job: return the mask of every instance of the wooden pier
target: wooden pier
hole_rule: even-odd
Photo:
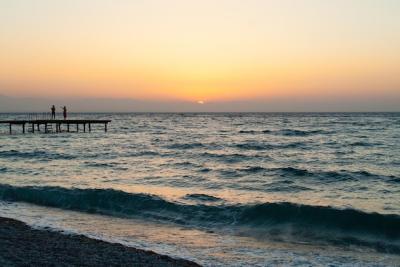
[[[82,125],[83,127],[83,132],[91,132],[93,124],[100,124],[104,125],[104,131],[107,132],[107,127],[111,120],[97,120],[75,119],[58,120],[56,119],[39,119],[31,120],[6,120],[0,121],[0,124],[8,124],[10,134],[12,134],[12,125],[20,125],[24,134],[28,131],[34,133],[35,131],[40,132],[42,131],[46,133],[53,132],[53,124],[55,127],[55,133],[64,132],[72,132],[75,128],[75,132],[79,132]]]

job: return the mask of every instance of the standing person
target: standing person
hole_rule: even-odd
[[[63,108],[63,115],[65,121],[67,117],[67,109],[65,105]]]
[[[56,106],[52,105],[51,110],[51,118],[54,119],[55,119],[55,107]]]

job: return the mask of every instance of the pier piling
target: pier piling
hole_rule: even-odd
[[[92,132],[92,124],[104,124],[104,131],[107,132],[108,128],[108,124],[112,120],[65,120],[43,119],[31,119],[27,120],[6,120],[0,121],[0,125],[3,124],[9,124],[9,133],[12,134],[12,125],[22,125],[22,133],[26,134],[26,125],[28,125],[28,132],[35,133],[35,129],[37,132],[41,132],[40,125],[44,125],[44,132],[47,133],[52,131],[52,125],[56,126],[55,130],[57,133],[62,132],[62,125],[67,125],[67,132],[70,132],[70,124],[76,124],[76,132],[79,132],[79,125],[83,125],[83,131],[86,132],[86,123],[88,126],[88,132]]]

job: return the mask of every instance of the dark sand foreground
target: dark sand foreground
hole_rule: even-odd
[[[56,232],[33,229],[24,223],[14,220],[0,217],[0,266],[199,266],[198,264],[186,260],[176,259],[151,252],[127,247],[120,245],[92,239],[79,235],[66,235]]]

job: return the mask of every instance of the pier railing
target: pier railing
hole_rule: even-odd
[[[47,112],[48,113],[28,113],[26,116],[26,120],[31,120],[29,121],[36,120],[49,120],[53,117],[51,117],[51,113]]]
[[[52,115],[51,112],[41,112],[43,113],[38,112],[36,113],[30,113],[17,115],[18,119],[23,119],[31,121],[34,120],[50,120],[52,119]],[[88,119],[88,115],[84,113],[68,113],[68,119]],[[63,119],[63,113],[61,112],[56,112],[55,119]]]

